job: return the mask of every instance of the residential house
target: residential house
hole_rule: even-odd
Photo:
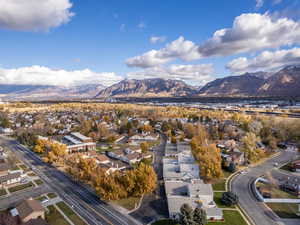
[[[15,216],[19,216],[19,217],[23,223],[26,223],[32,220],[34,220],[40,218],[44,219],[45,217],[45,210],[39,201],[31,199],[27,199],[21,203],[15,208],[11,210],[11,214]]]
[[[8,174],[1,176],[0,177],[0,187],[2,188],[9,185],[15,184],[21,181],[21,180],[25,175],[24,176],[21,172],[17,171],[18,172],[13,171],[15,172],[9,172]]]

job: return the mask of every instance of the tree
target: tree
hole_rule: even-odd
[[[207,224],[207,215],[205,210],[201,208],[197,207],[194,211],[193,214],[193,218],[194,222],[198,225],[203,225]]]
[[[175,136],[172,136],[171,139],[171,143],[176,144],[177,142],[177,140]]]
[[[234,173],[236,170],[236,166],[234,162],[230,162],[229,166],[227,168],[228,171],[232,173]]]
[[[180,209],[180,216],[179,221],[181,225],[190,225],[194,224],[193,217],[193,209],[187,204],[183,204]]]
[[[142,152],[145,153],[149,151],[149,144],[146,142],[142,142],[140,145]]]
[[[262,158],[263,156],[263,151],[260,149],[258,149],[257,144],[260,140],[254,133],[247,133],[242,139],[243,145],[244,143],[243,150],[245,153],[247,159],[251,162],[255,162]]]
[[[199,164],[201,175],[203,177],[209,180],[216,178],[220,178],[223,177],[222,166],[222,161],[220,151],[216,146],[212,144],[213,145],[206,145],[194,148],[193,153]]]
[[[141,196],[146,193],[151,193],[156,188],[157,184],[157,176],[152,166],[147,165],[143,163],[140,163],[139,165],[134,171],[135,186],[133,190],[133,196]]]
[[[223,204],[230,207],[231,206],[236,205],[238,202],[238,197],[235,193],[231,192],[224,192],[222,195],[221,201],[222,203]]]

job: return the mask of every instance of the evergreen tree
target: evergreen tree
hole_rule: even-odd
[[[195,224],[199,225],[203,225],[207,224],[207,218],[206,211],[204,209],[197,207],[194,211],[193,215],[193,219],[195,223]]]

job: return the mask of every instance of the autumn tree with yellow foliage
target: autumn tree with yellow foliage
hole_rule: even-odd
[[[209,144],[211,145],[206,145],[198,146],[195,148],[193,150],[194,155],[199,164],[201,176],[205,178],[206,180],[217,179],[223,177],[222,166],[221,167],[222,161],[220,151],[214,144]]]

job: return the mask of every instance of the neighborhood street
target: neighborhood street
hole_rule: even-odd
[[[10,149],[28,166],[54,191],[65,201],[82,217],[91,225],[131,225],[140,224],[128,215],[121,214],[103,201],[99,200],[98,196],[78,183],[74,181],[63,173],[50,165],[43,162],[37,155],[14,140],[5,138],[0,136],[0,144]]]
[[[282,220],[275,217],[273,213],[267,208],[265,207],[264,203],[257,201],[251,190],[251,183],[257,178],[269,172],[278,171],[274,167],[275,164],[281,165],[293,159],[295,159],[297,152],[284,151],[279,155],[270,159],[261,164],[257,166],[251,167],[247,169],[247,173],[239,175],[232,179],[231,186],[232,191],[236,193],[239,197],[239,202],[242,209],[246,211],[247,215],[251,218],[254,223],[258,225],[271,225],[282,224],[289,225],[300,224],[300,220]]]
[[[166,142],[167,138],[166,138],[165,134],[161,134],[161,141],[159,145],[154,148],[154,161],[153,166],[157,175],[158,181],[158,186],[155,193],[148,194],[144,196],[141,206],[135,211],[130,214],[132,216],[137,219],[143,223],[147,224],[154,220],[158,220],[159,219],[168,217],[168,213],[167,202],[165,194],[163,178],[163,167],[162,158],[164,157],[165,151]]]

